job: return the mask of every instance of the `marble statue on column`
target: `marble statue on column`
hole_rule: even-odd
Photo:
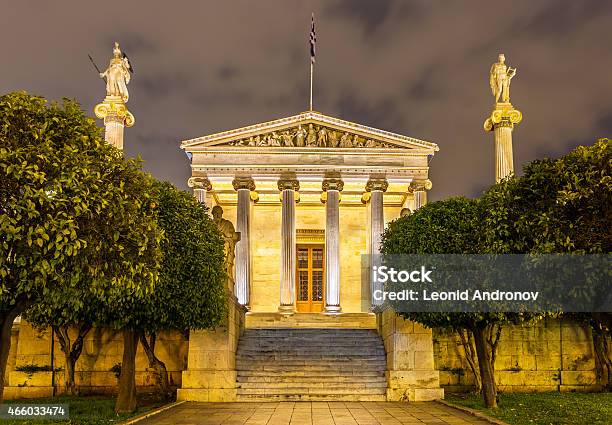
[[[518,110],[514,108],[510,101],[510,83],[512,79],[516,74],[516,68],[508,67],[505,63],[505,58],[504,54],[499,54],[498,61],[491,66],[489,77],[489,81],[492,94],[495,100],[493,110],[490,115],[485,121],[484,126],[485,131],[493,131],[495,143],[495,174],[496,182],[499,182],[510,175],[514,173],[513,160],[512,133],[515,125],[522,121],[522,113]]]
[[[510,91],[509,93],[511,79],[516,75],[516,68],[508,67],[505,63],[505,54],[499,54],[498,58],[498,62],[493,64],[490,71],[490,86],[496,103],[502,102],[505,103],[509,103],[510,99]]]
[[[113,50],[113,57],[110,61],[108,68],[104,72],[100,73],[100,78],[106,79],[106,92],[107,96],[120,96],[124,103],[129,101],[129,95],[127,85],[130,81],[131,73],[131,65],[127,57],[121,51],[117,42],[116,41]]]
[[[131,78],[132,68],[128,58],[119,48],[119,44],[115,42],[113,50],[113,56],[110,60],[108,68],[99,74],[101,78],[106,79],[106,96],[103,102],[96,105],[93,111],[97,117],[104,120],[105,130],[105,140],[119,149],[123,150],[123,139],[124,127],[130,127],[134,125],[135,119],[131,112],[126,107],[129,97],[127,86]]]
[[[223,208],[217,205],[213,207],[212,212],[213,220],[222,234],[224,241],[224,245],[225,261],[224,266],[228,279],[228,286],[231,292],[234,293],[234,289],[235,277],[234,278],[235,248],[237,243],[240,239],[240,233],[236,232],[234,226],[231,221],[223,218]]]

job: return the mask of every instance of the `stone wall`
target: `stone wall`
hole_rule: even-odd
[[[502,331],[496,357],[495,374],[498,386],[501,391],[513,392],[528,391],[586,391],[598,389],[596,383],[594,354],[590,328],[567,320],[545,319],[532,325],[518,326],[507,326]],[[452,333],[434,329],[434,354],[436,369],[440,371],[440,384],[449,391],[463,391],[472,390],[474,383],[474,376],[465,358],[464,350],[459,337]]]
[[[24,320],[15,325],[7,370],[8,379],[4,394],[5,399],[50,396],[53,392],[51,366],[51,329],[42,331],[35,329]],[[109,329],[96,328],[91,330],[86,338],[81,356],[77,362],[75,376],[76,384],[83,393],[116,393],[117,378],[111,369],[122,362],[123,339],[120,332]],[[171,385],[181,386],[181,372],[186,366],[188,342],[181,333],[161,333],[156,344],[156,354],[166,364]],[[148,371],[148,361],[139,344],[136,361],[136,378],[138,387],[154,386],[154,375]],[[54,381],[57,395],[64,391],[64,377],[65,365],[64,356],[56,337],[54,345],[53,365],[56,370]],[[32,366],[49,370],[47,371],[33,371]]]
[[[389,308],[377,314],[378,326],[378,331],[383,340],[387,357],[387,369],[386,373],[388,385],[387,396],[388,401],[428,401],[444,398],[444,390],[440,388],[439,373],[434,367],[434,360],[432,338],[432,331],[416,323],[404,319]]]
[[[228,298],[228,315],[224,324],[213,330],[202,330],[190,332],[187,368],[183,371],[182,386],[177,393],[177,400],[182,400],[208,402],[227,402],[236,401],[236,352],[239,338],[244,329],[246,308],[238,303],[236,297],[232,296]]]

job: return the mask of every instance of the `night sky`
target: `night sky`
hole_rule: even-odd
[[[318,41],[315,74],[315,109],[325,114],[437,143],[441,149],[431,162],[432,200],[455,195],[477,196],[494,180],[493,135],[481,127],[493,104],[487,74],[499,51],[506,54],[507,64],[519,70],[511,85],[511,103],[523,112],[524,120],[514,131],[515,169],[533,159],[562,154],[579,144],[591,144],[597,137],[612,136],[612,1],[440,1],[334,0],[312,1],[281,0],[237,1],[57,1],[0,1],[0,94],[20,89],[52,99],[76,98],[92,117],[93,106],[104,98],[104,85],[86,56],[89,52],[103,70],[107,66],[115,39],[129,56],[136,72],[129,86],[129,108],[136,117],[136,125],[125,132],[125,150],[129,156],[141,155],[149,172],[184,189],[190,172],[187,158],[179,146],[181,140],[296,114],[307,109],[309,80],[309,32],[311,11],[315,11]]]

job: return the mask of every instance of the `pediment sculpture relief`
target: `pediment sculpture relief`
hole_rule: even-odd
[[[398,146],[387,143],[364,138],[356,134],[340,131],[311,123],[307,125],[300,125],[295,128],[282,131],[273,131],[269,133],[262,134],[239,140],[228,143],[231,146],[247,146],[258,147],[262,146],[281,147],[315,147],[338,148],[394,148]]]

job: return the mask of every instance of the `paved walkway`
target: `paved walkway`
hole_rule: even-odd
[[[203,403],[187,402],[138,423],[138,425],[280,425],[360,425],[445,424],[459,425],[474,424],[489,424],[489,422],[481,420],[460,411],[435,402],[406,403],[394,402],[305,402],[235,403]]]

